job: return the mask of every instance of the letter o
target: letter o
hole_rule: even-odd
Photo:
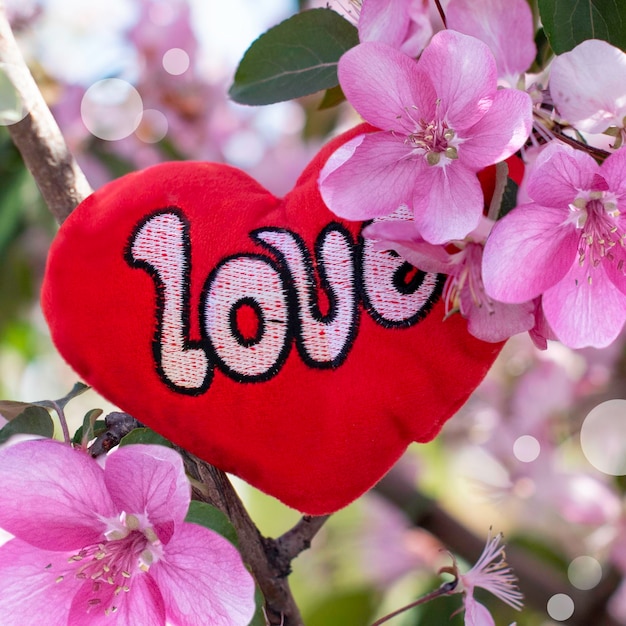
[[[289,305],[281,274],[270,259],[261,255],[241,255],[224,259],[213,271],[206,282],[201,303],[201,323],[206,337],[216,357],[218,364],[229,376],[238,381],[258,381],[267,380],[276,374],[286,359],[289,349]],[[236,325],[236,310],[243,303],[255,303],[251,310],[259,317],[258,324],[259,331],[254,338],[245,340]]]

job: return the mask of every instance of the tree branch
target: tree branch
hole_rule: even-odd
[[[576,609],[574,614],[567,622],[573,626],[585,626],[592,623],[611,625],[615,624],[606,611],[607,603],[621,582],[621,576],[613,567],[607,567],[600,584],[591,591],[580,591],[573,587],[561,573],[544,561],[538,559],[526,551],[509,545],[506,551],[507,562],[513,569],[519,580],[519,588],[523,592],[526,604],[544,612],[548,601],[556,593],[564,593],[570,596],[574,602]],[[420,493],[404,476],[400,470],[394,468],[376,485],[375,490],[403,511],[414,524],[428,531],[440,540],[451,551],[471,563],[477,560],[485,545],[484,538],[479,538],[439,507],[437,503]]]
[[[49,209],[59,223],[63,222],[75,207],[91,193],[91,189],[85,177],[68,148],[59,128],[43,98],[25,62],[14,37],[3,6],[0,0],[0,62],[5,64],[3,69],[15,87],[27,112],[26,118],[8,127],[9,132],[24,161],[34,178]]]
[[[291,560],[310,545],[310,541],[324,523],[328,517],[305,517],[279,539],[264,538],[250,518],[241,501],[225,473],[201,460],[184,450],[179,449],[184,459],[188,473],[205,486],[205,490],[194,487],[193,498],[211,504],[228,516],[237,531],[243,560],[251,567],[258,584],[265,597],[266,616],[270,624],[286,626],[303,626],[303,621],[290,589],[287,577],[291,570]]]

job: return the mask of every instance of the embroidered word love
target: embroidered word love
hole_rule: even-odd
[[[421,272],[393,254],[375,250],[361,236],[363,223],[343,221],[331,214],[320,197],[317,182],[324,161],[344,142],[369,128],[361,127],[335,139],[317,155],[285,198],[277,198],[240,170],[222,164],[177,162],[161,164],[108,183],[85,200],[64,222],[51,248],[42,291],[42,307],[57,348],[82,379],[113,403],[175,443],[305,513],[319,515],[340,509],[375,484],[413,441],[430,441],[478,384],[502,346],[483,343],[470,336],[460,315],[446,319],[438,276]]]
[[[375,321],[386,327],[405,327],[414,324],[428,312],[441,291],[441,281],[437,275],[418,271],[403,260],[388,253],[374,250],[371,242],[355,244],[349,231],[336,222],[329,223],[318,236],[315,262],[301,237],[288,229],[262,228],[249,233],[252,240],[272,252],[276,260],[265,255],[248,253],[225,258],[211,271],[202,290],[200,316],[203,341],[191,343],[188,335],[189,277],[193,255],[189,223],[181,209],[171,208],[159,211],[140,222],[128,245],[126,259],[131,266],[144,269],[154,279],[157,296],[157,328],[153,349],[158,372],[165,383],[180,393],[199,394],[209,389],[215,363],[227,375],[239,382],[265,381],[278,373],[287,356],[292,338],[296,340],[301,359],[310,367],[335,368],[343,363],[357,334],[360,299]],[[328,304],[326,313],[322,313],[320,290],[324,290]],[[315,264],[319,275],[316,283]]]

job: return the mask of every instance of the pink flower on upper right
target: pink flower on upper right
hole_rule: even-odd
[[[403,204],[412,211],[416,229],[424,240],[434,245],[462,239],[477,227],[483,212],[484,198],[476,172],[513,155],[525,142],[531,129],[532,113],[530,96],[522,91],[497,88],[497,73],[494,58],[488,47],[476,38],[447,30],[436,34],[417,62],[396,49],[377,42],[363,43],[346,52],[339,61],[338,71],[340,83],[349,101],[365,120],[381,130],[361,135],[346,143],[332,155],[322,170],[319,181],[321,195],[330,210],[347,219],[359,221],[390,215]]]
[[[524,302],[542,295],[543,310],[548,323],[560,341],[572,348],[607,346],[619,335],[626,318],[626,151],[622,149],[609,156],[600,167],[588,154],[553,141],[539,156],[528,181],[527,190],[531,202],[517,207],[496,223],[486,244],[483,259],[483,279],[486,293],[503,302]]]
[[[555,57],[550,70],[550,93],[560,115],[578,130],[591,133],[601,133],[612,127],[623,130],[626,124],[626,53],[603,40],[586,40],[570,51]]]

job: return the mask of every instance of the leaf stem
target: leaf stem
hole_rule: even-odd
[[[445,13],[442,6],[440,2],[440,0],[435,0],[435,3],[443,23],[444,28],[447,28],[447,22]]]

